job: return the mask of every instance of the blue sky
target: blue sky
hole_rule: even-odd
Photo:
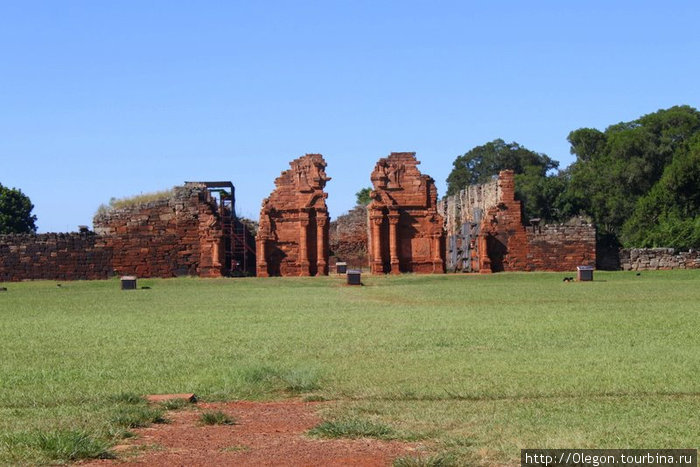
[[[514,141],[560,161],[562,169],[573,161],[566,138],[570,131],[583,127],[600,128],[680,103],[700,108],[700,1],[541,1],[318,1],[13,1],[0,1],[0,184],[21,188],[33,201],[40,231],[72,231],[80,224],[91,225],[96,207],[112,198],[162,190],[189,180],[232,180],[237,189],[237,213],[257,219],[262,199],[274,188],[273,182],[289,161],[306,153],[322,153],[328,163],[328,205],[334,218],[354,205],[354,192],[367,185],[376,160],[394,151],[416,151],[421,170],[436,179],[440,196],[455,157],[496,138]]]

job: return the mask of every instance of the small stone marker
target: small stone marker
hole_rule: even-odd
[[[347,273],[347,284],[350,285],[361,285],[361,271],[359,270],[348,270]]]
[[[137,282],[136,284],[137,278],[134,276],[122,276],[121,279],[121,290],[133,290],[137,288]]]
[[[347,271],[347,263],[345,262],[337,262],[336,265],[336,270],[337,274],[345,274]]]
[[[592,266],[578,266],[577,269],[577,280],[580,281],[592,281],[593,279],[593,273],[594,267]]]

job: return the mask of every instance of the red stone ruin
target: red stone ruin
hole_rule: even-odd
[[[397,274],[401,272],[432,273],[445,273],[443,217],[437,212],[437,191],[434,181],[430,176],[421,174],[417,167],[419,163],[413,152],[392,153],[386,158],[379,159],[371,176],[373,190],[371,194],[372,200],[368,207],[370,225],[368,250],[371,273],[388,273]]]
[[[328,274],[329,238],[329,216],[325,200],[328,194],[322,190],[330,179],[325,173],[326,163],[321,154],[308,154],[290,162],[291,168],[283,172],[275,181],[275,189],[267,199],[263,200],[256,243],[257,275],[262,277],[275,276],[308,276]]]
[[[17,281],[29,279],[54,279],[67,280],[90,279],[106,279],[114,275],[134,275],[140,277],[172,277],[186,275],[205,277],[216,277],[254,274],[255,261],[254,239],[244,224],[235,216],[234,201],[234,188],[231,182],[186,182],[184,186],[175,187],[172,191],[149,201],[135,201],[122,207],[102,210],[93,218],[94,232],[68,233],[53,233],[34,235],[0,235],[0,281]]]
[[[202,277],[219,277],[252,273],[255,262],[252,237],[235,215],[235,188],[231,182],[186,182],[184,186],[175,187],[173,195],[156,201],[115,210],[94,216],[95,232],[103,238],[106,246],[113,251],[113,269],[119,274],[131,274],[141,277],[169,277],[183,275],[194,275]]]
[[[515,176],[512,170],[504,170],[494,180],[480,185],[472,185],[455,195],[449,196],[439,203],[440,212],[445,214],[447,235],[446,254],[448,269],[452,271],[478,272],[485,273],[508,271],[575,271],[577,266],[595,265],[596,257],[595,226],[576,218],[565,224],[550,224],[540,225],[540,219],[532,219],[529,227],[523,224],[521,202],[515,198]]]
[[[513,170],[500,171],[498,183],[500,198],[498,203],[487,208],[481,227],[481,234],[478,238],[479,246],[478,250],[479,256],[480,272],[485,273],[490,272],[526,270],[527,236],[525,228],[522,223],[522,209],[521,202],[515,199],[515,183]]]
[[[324,188],[329,179],[325,174],[326,163],[321,154],[308,154],[297,159],[275,181],[275,189],[263,202],[256,238],[235,214],[235,191],[232,182],[189,182],[147,202],[135,197],[122,206],[101,210],[94,218],[94,232],[0,236],[0,282],[30,279],[105,279],[115,275],[134,275],[138,277],[171,277],[183,275],[214,277],[256,274],[261,277],[328,275],[329,269],[330,221]],[[582,219],[574,219],[564,224],[541,225],[538,219],[523,223],[521,202],[515,198],[515,174],[505,170],[485,184],[471,186],[438,202],[434,179],[418,171],[415,153],[400,151],[378,161],[371,175],[371,203],[340,217],[334,228],[333,249],[336,257],[356,267],[369,261],[371,273],[442,273],[446,270],[470,272],[529,271],[539,270],[568,271],[596,263],[595,227]],[[700,267],[695,257],[677,257],[665,252],[664,258],[631,252],[627,268]]]

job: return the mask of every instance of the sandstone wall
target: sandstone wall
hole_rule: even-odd
[[[527,234],[522,223],[522,211],[521,202],[515,199],[515,184],[513,170],[501,171],[497,180],[498,188],[498,200],[496,204],[487,207],[484,217],[481,222],[479,256],[480,272],[523,271],[527,270],[528,252]]]
[[[693,269],[700,268],[700,253],[697,249],[685,252],[678,252],[671,248],[650,248],[648,249],[620,249],[620,265],[623,270],[647,270],[670,269]]]
[[[206,277],[217,277],[222,275],[221,256],[223,252],[221,246],[222,231],[216,205],[205,188],[195,184],[189,184],[175,189],[174,197],[98,214],[94,219],[95,232],[104,237],[104,243],[112,252],[112,267],[118,275],[133,274],[139,277],[170,277],[182,275],[194,275]]]
[[[340,216],[330,224],[330,248],[332,253],[337,261],[347,262],[349,268],[358,269],[367,265],[368,221],[368,216],[366,206],[357,206],[345,214]]]
[[[581,265],[595,265],[596,259],[595,227],[579,220],[563,225],[523,226],[521,203],[515,197],[515,179],[513,171],[505,170],[494,180],[481,185],[470,186],[456,195],[445,198],[440,205],[440,210],[446,218],[445,227],[447,232],[446,253],[450,269],[484,272],[547,270],[554,271],[571,271]]]
[[[527,270],[554,271],[575,271],[577,266],[591,266],[596,264],[596,231],[593,225],[579,221],[573,221],[572,223],[559,225],[551,224],[540,227],[527,227],[528,248],[527,259]]]
[[[92,233],[49,233],[36,235],[0,235],[0,282],[31,279],[75,280],[82,279],[106,279],[112,275],[112,250],[104,245],[100,238]]]

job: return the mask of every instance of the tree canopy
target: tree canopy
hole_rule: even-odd
[[[372,189],[368,187],[364,187],[355,194],[356,198],[356,204],[358,205],[367,206],[371,201],[371,197],[370,197]]]
[[[483,183],[488,181],[502,170],[510,169],[519,174],[530,173],[531,175],[546,176],[547,172],[558,167],[558,162],[551,159],[544,154],[534,152],[514,142],[508,143],[501,139],[497,139],[481,146],[477,146],[461,156],[457,157],[453,163],[453,168],[447,179],[448,186],[447,194],[452,195],[470,185]]]
[[[656,236],[654,242],[649,236],[653,225],[657,229],[665,225],[668,232],[672,230],[667,222],[677,224],[680,220],[679,216],[685,216],[684,224],[694,222],[688,218],[697,217],[697,208],[687,203],[687,196],[697,196],[698,184],[675,182],[681,170],[691,179],[697,164],[689,145],[700,131],[700,112],[688,106],[678,106],[643,116],[631,122],[622,122],[609,127],[603,132],[594,129],[584,128],[571,132],[568,139],[571,144],[571,151],[577,158],[570,168],[570,183],[567,194],[576,210],[590,214],[602,233],[615,235],[627,246],[645,246],[651,243],[680,243],[672,239],[673,235],[664,240]],[[660,209],[663,205],[665,214],[643,211]]]
[[[622,225],[622,239],[626,244],[642,247],[670,247],[682,249],[700,247],[700,132],[687,147],[674,156],[670,164],[665,168],[661,177],[648,193],[640,197],[630,218]]]
[[[36,231],[36,216],[31,214],[34,207],[29,198],[18,189],[13,188],[11,189],[0,184],[0,234],[25,233],[32,233]]]

